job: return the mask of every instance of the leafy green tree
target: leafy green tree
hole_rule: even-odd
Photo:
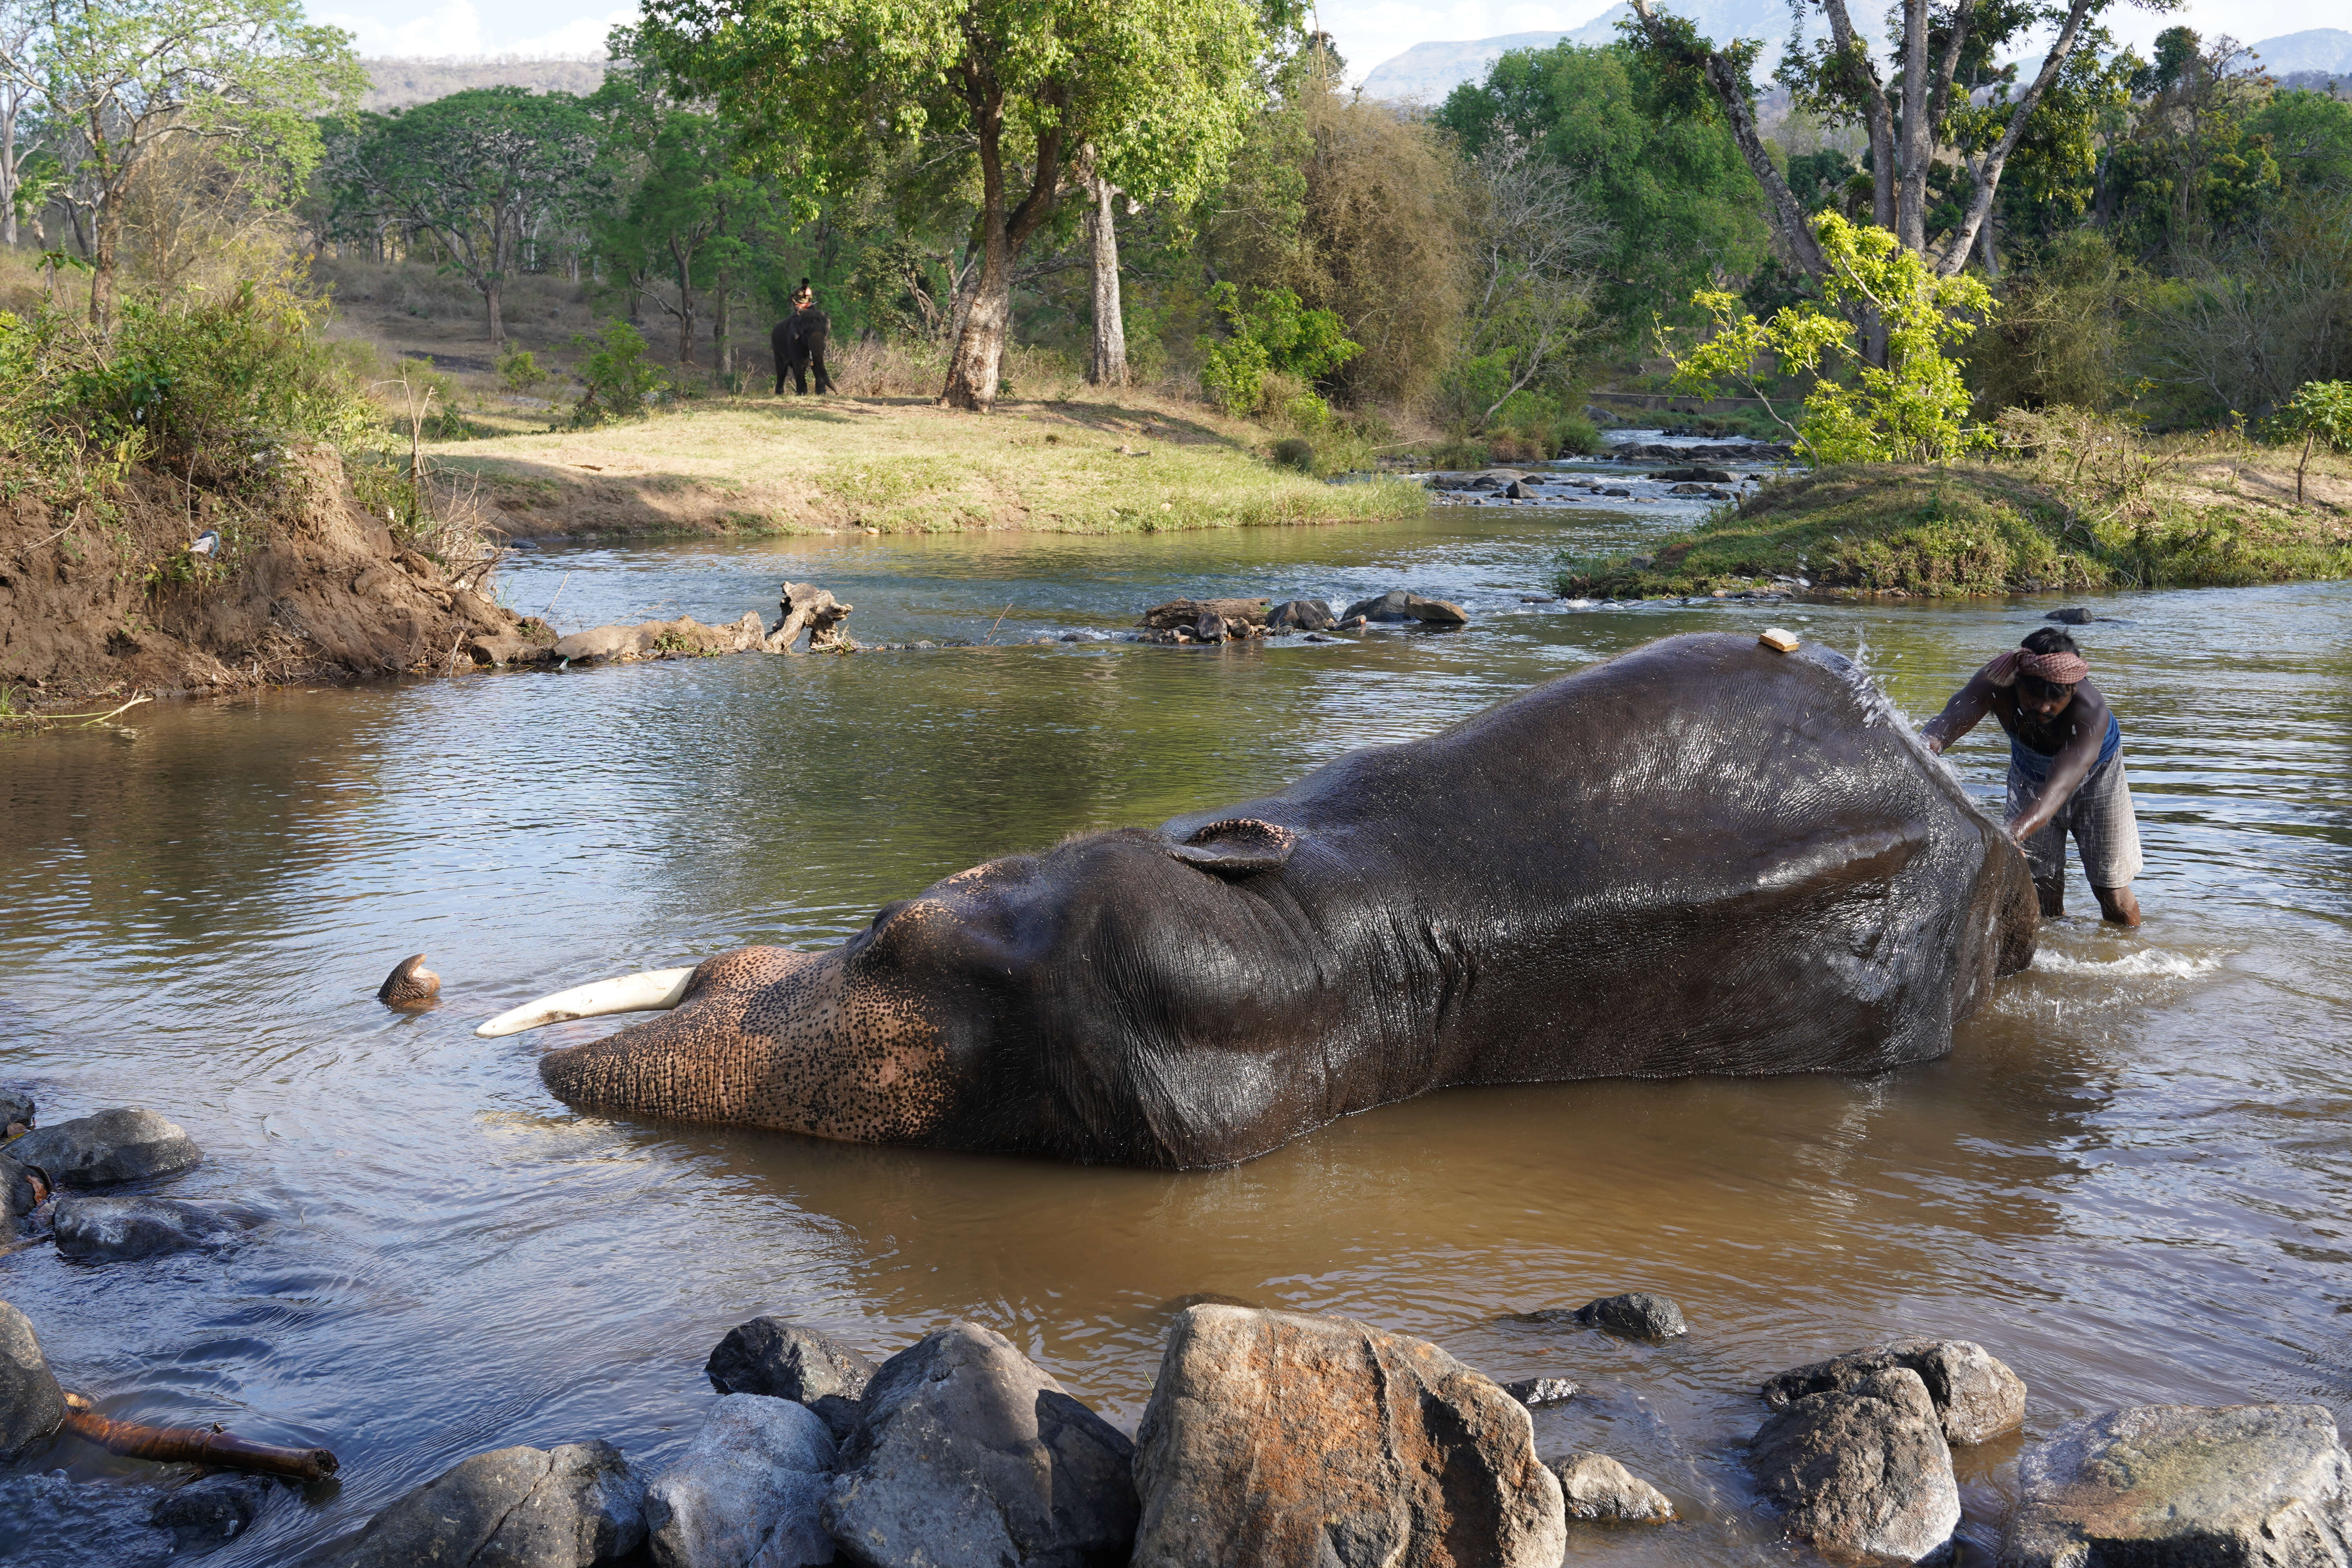
[[[626,321],[610,321],[601,335],[574,334],[573,344],[583,354],[574,370],[583,387],[572,414],[573,423],[583,428],[610,421],[644,416],[650,401],[667,389],[669,384],[646,359],[646,344],[641,334]]]
[[[157,149],[180,137],[204,137],[247,164],[276,164],[290,189],[299,189],[322,155],[319,118],[349,112],[368,83],[344,31],[308,23],[297,0],[47,0],[29,44],[32,62],[48,122],[75,137],[68,176],[84,181],[94,195],[90,317],[103,330],[110,319],[115,286],[121,205],[133,182]]]
[[[1599,308],[1628,340],[1661,312],[1679,312],[1691,294],[1717,274],[1745,275],[1765,260],[1769,235],[1760,216],[1758,188],[1721,117],[1703,101],[1687,104],[1675,98],[1641,54],[1619,45],[1597,49],[1564,44],[1549,49],[1512,51],[1495,63],[1485,82],[1457,87],[1435,115],[1475,160],[1510,146],[1525,147],[1531,161],[1569,174],[1601,232],[1591,267],[1600,278]]]
[[[490,342],[505,342],[501,308],[502,285],[514,272],[526,223],[535,213],[586,205],[599,195],[597,126],[580,99],[565,93],[532,94],[518,87],[464,90],[392,116],[371,116],[336,148],[335,174],[341,188],[338,221],[387,221],[436,237],[457,269],[483,298]]]
[[[1714,320],[1709,337],[1675,359],[1675,384],[1681,390],[1711,396],[1724,380],[1746,386],[1769,410],[1773,407],[1759,381],[1759,368],[1814,378],[1799,423],[1780,419],[1814,465],[1864,461],[1939,461],[1990,441],[1984,431],[1965,425],[1971,401],[1958,363],[1943,352],[1975,331],[1972,321],[1991,311],[1990,292],[1975,278],[1938,276],[1921,255],[1889,232],[1824,213],[1813,221],[1812,237],[1830,270],[1822,281],[1823,300],[1842,314],[1801,300],[1761,322],[1727,290],[1701,290],[1695,300]],[[1883,364],[1858,345],[1854,317],[1883,322],[1887,341]]]
[[[882,163],[888,147],[921,137],[941,146],[967,145],[980,166],[979,265],[952,352],[942,403],[982,411],[992,406],[1000,383],[1016,260],[1057,213],[1087,148],[1092,170],[1119,187],[1189,202],[1219,171],[1241,134],[1261,34],[1258,7],[1244,0],[651,0],[639,37],[646,57],[665,66],[778,161],[795,160],[815,192],[835,192]]]

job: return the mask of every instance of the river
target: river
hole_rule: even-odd
[[[1660,525],[1623,515],[1458,509],[1404,525],[1094,538],[958,535],[549,548],[503,574],[507,602],[562,624],[773,609],[780,579],[816,581],[854,605],[861,640],[994,639],[991,646],[835,658],[734,658],[299,691],[136,710],[126,725],[0,742],[0,1081],[34,1087],[47,1121],[129,1102],[168,1113],[207,1152],[174,1194],[238,1199],[273,1218],[231,1251],[86,1267],[39,1246],[0,1258],[0,1293],[32,1317],[60,1374],[109,1411],[336,1448],[341,1484],[280,1497],[216,1564],[294,1563],[462,1456],[502,1445],[605,1437],[650,1471],[685,1444],[712,1396],[700,1365],[725,1330],[761,1311],[812,1321],[880,1356],[959,1315],[998,1328],[1125,1429],[1140,1415],[1174,1299],[1205,1290],[1429,1336],[1494,1376],[1573,1375],[1587,1394],[1535,1417],[1544,1455],[1596,1447],[1666,1489],[1689,1521],[1661,1531],[1578,1532],[1575,1562],[1754,1563],[1774,1556],[1737,1464],[1769,1373],[1897,1334],[1978,1339],[2029,1381],[2028,1436],[2119,1402],[2311,1400],[2352,1411],[2351,1070],[2352,586],[2106,595],[2078,637],[2121,716],[2148,859],[2139,933],[2102,929],[2079,875],[2032,970],[2006,983],[1942,1062],[1885,1077],[1605,1083],[1444,1093],[1348,1120],[1238,1169],[1175,1175],[889,1150],[575,1116],[542,1091],[534,1056],[601,1023],[482,1042],[481,1017],[570,984],[753,942],[831,943],[890,900],[991,855],[1251,795],[1357,744],[1423,734],[1524,687],[1670,632],[1781,625],[1863,658],[1915,719],[2057,604],[1535,605],[1557,553],[1626,547]],[[1464,604],[1470,630],[1207,649],[1026,639],[1118,627],[1177,594],[1347,596],[1401,585]],[[91,1562],[152,1468],[68,1444],[46,1460],[79,1484],[17,1499],[0,1553],[28,1563]],[[1693,1331],[1657,1349],[1498,1317],[1633,1288],[1676,1297]],[[2018,1442],[1959,1451],[1971,1560],[1997,1541]],[[438,1008],[397,1017],[372,998],[394,960],[422,948],[446,979]],[[1954,756],[1970,787],[1992,795],[2005,753],[1988,731]]]

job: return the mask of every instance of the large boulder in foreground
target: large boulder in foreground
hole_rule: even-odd
[[[1152,1396],[1139,1429],[1136,1474],[1144,1506],[1133,1568],[1559,1568],[1567,1531],[1559,1481],[1537,1458],[1528,1410],[1489,1380],[1428,1342],[1337,1319],[1211,1305],[1191,1308],[1173,1323]]]
[[[0,1301],[0,1460],[9,1459],[56,1432],[65,1414],[61,1391],[52,1373],[29,1321],[13,1306]]]
[[[7,1157],[41,1173],[52,1186],[62,1189],[91,1188],[177,1174],[194,1166],[202,1157],[197,1145],[181,1128],[156,1113],[140,1108],[114,1109],[34,1130],[7,1145]]]
[[[1777,1410],[1810,1394],[1849,1388],[1873,1374],[1899,1365],[1919,1374],[1936,1406],[1948,1442],[1959,1447],[1979,1444],[2022,1425],[2027,1388],[2022,1380],[1980,1345],[1964,1341],[1919,1339],[1896,1342],[1879,1349],[1857,1351],[1778,1374],[1762,1384],[1763,1397]]]
[[[822,1418],[837,1442],[845,1442],[856,1427],[859,1398],[877,1368],[867,1356],[827,1334],[785,1320],[762,1315],[740,1325],[723,1338],[706,1363],[706,1375],[720,1394],[745,1394],[788,1400],[809,1406]]]
[[[804,1405],[782,1397],[734,1393],[719,1400],[686,1452],[646,1488],[644,1506],[652,1557],[659,1568],[810,1568],[833,1562],[835,1551],[819,1516],[832,1480],[836,1449],[824,1423]]]
[[[2145,1405],[2115,1410],[2073,1423],[2021,1457],[2019,1469],[2020,1499],[1999,1559],[2001,1568],[2095,1568],[2107,1563],[2193,1565],[2197,1568],[2337,1568],[2352,1559],[2352,1467],[2329,1411],[2317,1405],[2259,1405],[2224,1407]]]
[[[616,1448],[599,1440],[543,1450],[521,1446],[475,1455],[380,1511],[338,1563],[348,1568],[601,1568],[627,1555],[644,1542],[643,1483]]]
[[[1749,1466],[1768,1499],[1781,1511],[1788,1536],[1811,1542],[1825,1553],[1911,1563],[1939,1558],[1948,1551],[1961,1511],[1954,1469],[1939,1417],[1921,1377],[1907,1368],[1896,1367],[1868,1373],[1845,1387],[1798,1398],[1765,1422],[1750,1443]]]
[[[824,1508],[824,1522],[846,1556],[875,1568],[1087,1568],[1097,1562],[1119,1562],[1134,1534],[1138,1508],[1131,1471],[1133,1445],[997,1333],[969,1322],[955,1322],[884,1362],[864,1391],[860,1426],[840,1458],[841,1472]]]
[[[142,1196],[117,1197],[68,1194],[57,1200],[52,1215],[56,1244],[61,1256],[85,1259],[127,1259],[229,1243],[260,1222],[261,1215],[241,1208],[180,1200]]]

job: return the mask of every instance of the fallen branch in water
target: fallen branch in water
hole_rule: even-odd
[[[131,707],[153,700],[152,696],[141,695],[104,713],[45,714],[41,713],[0,713],[0,722],[20,723],[37,727],[86,720],[83,727],[96,724],[116,716]]]
[[[86,1396],[66,1392],[66,1430],[116,1455],[164,1463],[189,1463],[280,1476],[304,1482],[315,1482],[335,1474],[340,1467],[335,1455],[322,1448],[292,1448],[249,1441],[227,1432],[216,1424],[209,1428],[167,1427],[130,1421],[117,1421],[97,1415]]]

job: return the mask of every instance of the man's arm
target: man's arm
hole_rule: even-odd
[[[1967,735],[1990,712],[1994,687],[1980,669],[1952,697],[1942,712],[1922,728],[1922,737],[1932,751],[1940,753]]]
[[[2075,695],[2067,710],[2074,731],[2054,757],[2049,777],[2032,805],[2008,825],[2012,837],[2021,842],[2043,826],[2075,792],[2095,764],[2105,737],[2109,711],[2102,695],[2086,679],[2076,688]]]

